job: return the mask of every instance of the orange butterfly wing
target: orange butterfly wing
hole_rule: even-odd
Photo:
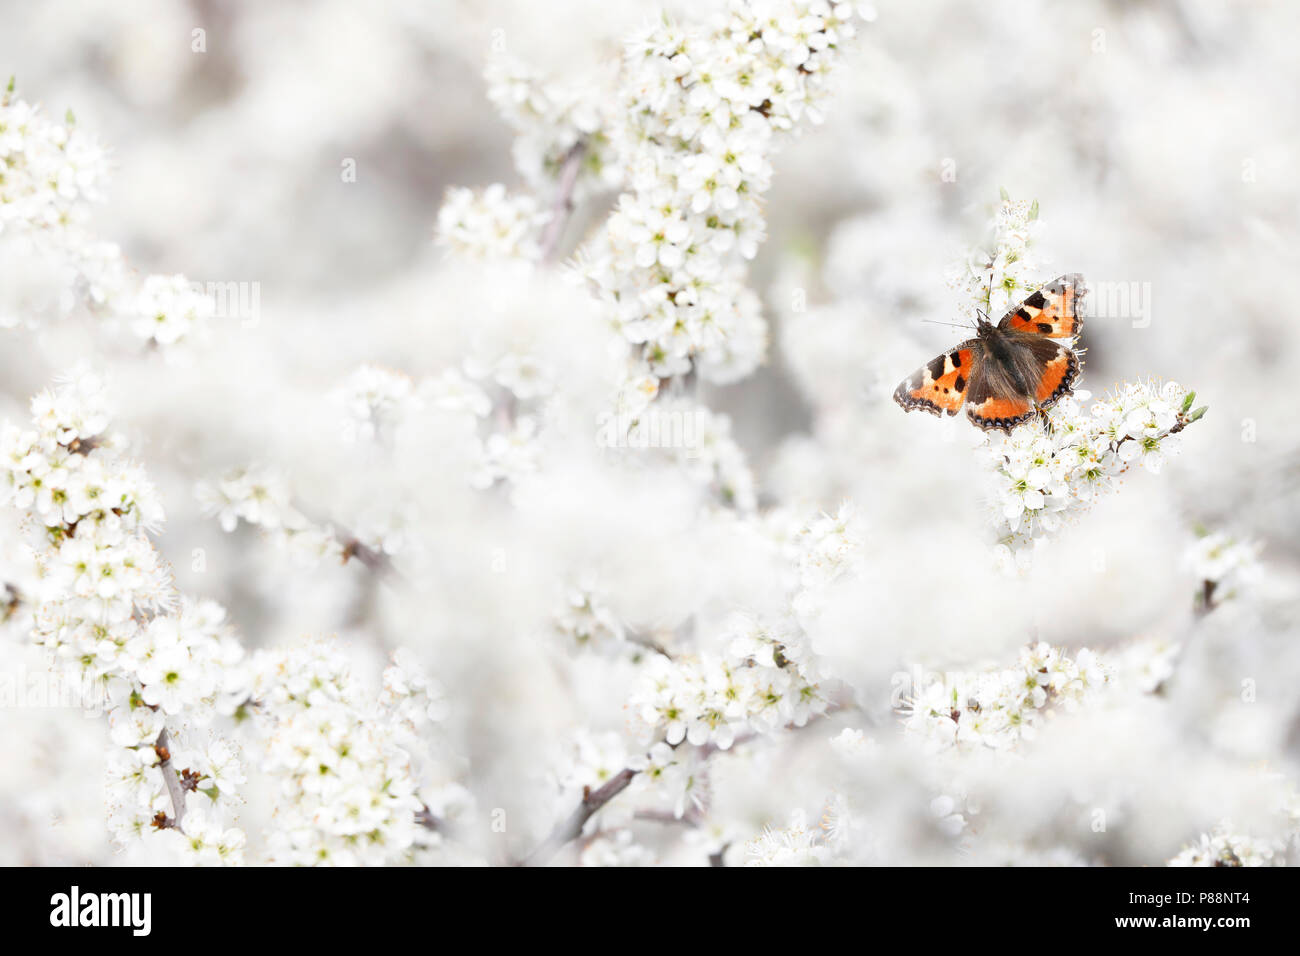
[[[1071,392],[1080,372],[1081,364],[1076,352],[1062,344],[1042,342],[1035,349],[1044,359],[1043,370],[1035,391],[1035,399],[1038,405],[1043,408],[1049,407]],[[1048,346],[1055,351],[1055,355],[1045,356],[1046,350],[1040,346]]]
[[[961,409],[979,352],[982,347],[976,338],[963,343],[952,351],[936,357],[900,384],[894,393],[894,400],[907,411],[919,408],[935,415],[954,415]]]
[[[981,401],[967,406],[967,416],[972,422],[985,430],[994,429],[1006,431],[1033,418],[1038,412],[1026,397],[1016,395],[988,396]]]
[[[1004,315],[997,325],[999,329],[1042,335],[1051,338],[1075,338],[1080,335],[1083,323],[1082,306],[1088,289],[1081,274],[1066,274],[1042,287]]]

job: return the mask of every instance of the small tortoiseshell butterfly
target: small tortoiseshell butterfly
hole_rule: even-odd
[[[936,415],[955,415],[965,403],[968,419],[980,428],[1009,431],[1072,392],[1082,365],[1074,349],[1050,339],[1075,339],[1082,330],[1081,304],[1087,290],[1081,275],[1069,273],[1042,287],[1004,315],[996,326],[982,316],[976,326],[977,336],[932,360],[899,385],[893,397],[906,412],[919,408]]]

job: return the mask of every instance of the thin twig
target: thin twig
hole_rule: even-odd
[[[160,828],[173,828],[183,833],[182,823],[186,809],[184,792],[180,778],[172,762],[169,734],[165,726],[154,744],[155,752],[160,759],[159,768],[162,773],[164,782],[173,805],[174,815],[163,819],[160,823]]]
[[[0,588],[0,623],[9,620],[17,611],[22,601],[22,595],[14,585],[5,582]]]
[[[639,771],[627,767],[594,792],[586,787],[581,803],[522,864],[526,866],[543,865],[568,843],[579,836],[587,821],[607,803],[628,787]],[[801,726],[805,727],[846,708],[847,704],[834,701],[821,714],[817,715]],[[700,747],[699,753],[702,760],[722,748],[711,742]],[[732,746],[748,742],[761,735],[754,732],[737,737]],[[797,725],[788,725],[787,730],[802,729]]]
[[[1185,414],[1180,414],[1175,423],[1162,438],[1176,434],[1182,431],[1190,424],[1192,420],[1188,419]],[[1133,436],[1127,434],[1114,443],[1113,450],[1117,451],[1125,442],[1136,440]]]
[[[659,654],[672,661],[673,656],[664,645],[650,637],[637,633],[633,632],[626,635],[626,640],[630,643]]]
[[[558,250],[559,242],[570,214],[574,208],[573,193],[587,146],[586,140],[579,140],[570,148],[563,161],[560,172],[556,197],[541,242],[541,262],[551,262]]]
[[[1193,617],[1199,621],[1212,613],[1222,603],[1215,600],[1218,583],[1212,580],[1204,579],[1193,600]],[[1190,639],[1181,641],[1175,652],[1168,676],[1159,681],[1149,692],[1153,695],[1163,695],[1167,693],[1171,682],[1176,678],[1182,662],[1188,654]]]
[[[585,788],[581,803],[523,863],[527,866],[536,866],[545,864],[565,845],[580,835],[588,819],[627,787],[639,771],[627,767],[595,791]]]
[[[694,805],[679,817],[670,811],[656,810],[638,810],[633,815],[634,819],[668,825],[680,825],[690,828],[697,828],[703,824],[703,814]]]
[[[1196,602],[1195,613],[1197,617],[1203,617],[1209,614],[1219,605],[1216,599],[1217,582],[1209,579],[1204,579],[1201,590]]]
[[[403,580],[401,573],[397,570],[388,554],[361,541],[359,537],[348,528],[337,522],[320,520],[317,515],[311,513],[295,504],[292,508],[306,523],[324,531],[338,543],[341,549],[341,561],[345,564],[354,559],[380,577],[390,577]],[[303,529],[297,528],[285,528],[290,534]]]
[[[415,819],[417,824],[429,830],[436,832],[443,832],[446,828],[446,824],[441,818],[432,813],[431,809],[426,805],[422,805],[422,809],[415,814]]]
[[[365,544],[355,537],[346,536],[343,542],[342,553],[342,559],[344,563],[351,559],[355,559],[370,570],[382,574],[387,574],[393,572],[392,563],[387,554],[379,551]]]

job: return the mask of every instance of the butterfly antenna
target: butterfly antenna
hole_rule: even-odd
[[[923,319],[921,321],[934,324],[940,324],[950,326],[955,328],[968,329],[972,328],[969,325],[947,322],[939,320]]]

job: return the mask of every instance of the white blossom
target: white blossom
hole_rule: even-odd
[[[999,671],[952,674],[920,688],[909,703],[908,731],[920,736],[926,746],[938,750],[950,747],[985,747],[1005,751],[1034,736],[1048,708],[1078,706],[1108,680],[1104,666],[1093,652],[1083,649],[1073,660],[1043,642],[1024,648],[1015,666]]]
[[[1260,839],[1234,832],[1229,826],[1220,826],[1211,833],[1202,834],[1196,842],[1187,846],[1169,861],[1168,865],[1181,867],[1244,866],[1283,866],[1285,847],[1279,841]]]
[[[479,192],[464,187],[449,190],[438,213],[438,241],[441,246],[459,255],[482,259],[504,258],[535,259],[540,255],[540,229],[547,219],[547,214],[539,212],[536,201],[529,195],[510,196],[499,182]]]

